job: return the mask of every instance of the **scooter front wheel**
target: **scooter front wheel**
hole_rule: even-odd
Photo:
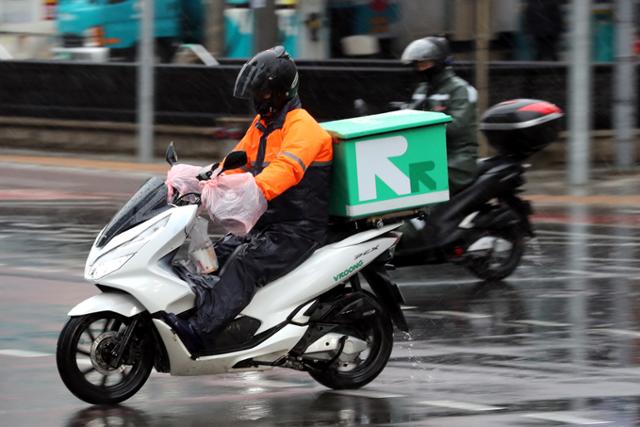
[[[92,404],[112,404],[122,402],[135,394],[146,382],[153,366],[153,348],[140,326],[135,330],[119,361],[114,356],[114,351],[119,345],[124,331],[133,319],[110,312],[102,312],[71,318],[64,327],[59,337],[56,356],[58,371],[67,388],[80,399]]]

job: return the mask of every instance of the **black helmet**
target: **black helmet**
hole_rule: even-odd
[[[291,99],[297,95],[298,87],[298,75],[296,65],[282,46],[277,46],[257,54],[243,66],[236,79],[234,90],[234,97],[245,99],[251,99],[257,112],[263,116],[267,116],[279,110]]]
[[[412,63],[424,61],[433,61],[436,66],[444,67],[449,64],[451,54],[449,44],[446,38],[435,36],[431,36],[419,39],[418,39],[410,43],[405,49],[401,58],[404,63]]]

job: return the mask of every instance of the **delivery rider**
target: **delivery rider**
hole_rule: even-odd
[[[412,100],[405,106],[409,108],[441,112],[451,116],[452,122],[448,124],[446,132],[449,182],[449,189],[452,194],[458,192],[473,181],[477,166],[477,156],[478,146],[476,132],[476,114],[477,92],[470,84],[456,75],[450,65],[451,59],[449,43],[444,37],[429,36],[414,41],[407,46],[402,55],[402,61],[412,66],[420,81],[413,94]]]
[[[333,154],[331,137],[301,105],[298,95],[299,80],[296,65],[284,49],[280,46],[259,53],[243,66],[235,82],[234,97],[251,100],[257,115],[242,139],[233,150],[247,152],[248,162],[242,170],[251,172],[268,204],[268,208],[250,233],[243,237],[229,234],[215,244],[215,250],[221,264],[220,279],[197,304],[198,310],[190,319],[182,319],[172,314],[168,315],[168,322],[179,334],[193,353],[211,346],[212,339],[249,304],[257,288],[263,286],[287,273],[307,259],[326,239],[328,220],[329,186]]]

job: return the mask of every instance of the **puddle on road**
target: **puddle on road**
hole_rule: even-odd
[[[117,209],[117,205],[111,208],[81,206],[57,206],[50,204],[19,206],[21,207],[0,207],[0,263],[14,267],[32,267],[36,269],[45,266],[82,266],[93,241],[101,229],[110,219]]]

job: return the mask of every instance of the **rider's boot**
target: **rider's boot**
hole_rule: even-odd
[[[172,313],[167,313],[164,320],[173,330],[179,337],[189,352],[194,356],[204,349],[204,343],[199,333],[195,329],[189,320],[186,320],[179,317]]]

